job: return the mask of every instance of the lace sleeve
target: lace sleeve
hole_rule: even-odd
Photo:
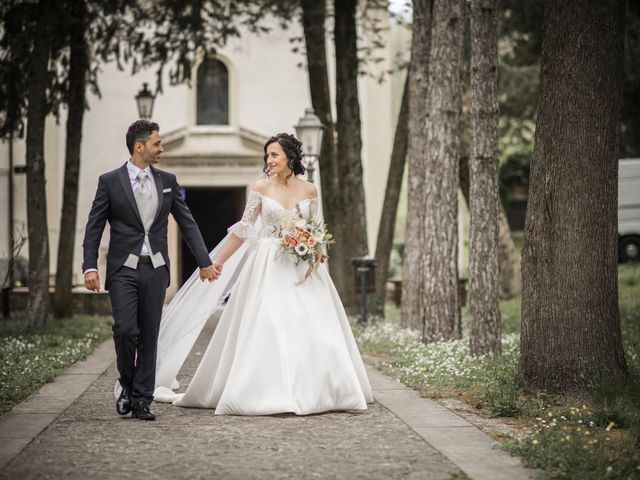
[[[251,191],[241,220],[228,228],[228,232],[236,235],[244,240],[249,236],[252,228],[261,212],[261,197],[259,193]]]
[[[322,220],[319,215],[319,203],[318,197],[313,197],[315,198],[312,198],[309,204],[309,212],[311,216],[314,220]]]

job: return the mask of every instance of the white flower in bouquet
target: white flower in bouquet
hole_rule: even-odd
[[[302,257],[308,253],[309,252],[309,248],[303,243],[298,243],[295,248],[295,252],[300,256]]]

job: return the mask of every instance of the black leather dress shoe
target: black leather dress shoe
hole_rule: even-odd
[[[145,402],[141,401],[133,405],[132,418],[143,420],[151,421],[155,420],[156,416],[149,411],[149,405]]]
[[[119,415],[127,415],[132,409],[131,401],[130,398],[130,394],[127,388],[123,387],[120,395],[116,403],[116,410]]]

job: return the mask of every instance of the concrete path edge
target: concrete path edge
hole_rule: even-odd
[[[499,443],[463,418],[433,400],[420,397],[418,393],[377,370],[368,363],[365,363],[375,399],[404,422],[426,441],[464,472],[470,478],[476,480],[520,480],[536,478],[540,475],[539,471],[524,466],[519,458],[512,456],[501,448]]]
[[[110,338],[97,347],[85,360],[75,363],[63,371],[51,382],[46,384],[27,399],[14,407],[0,418],[0,471],[44,430],[52,423],[101,375],[111,366],[115,359],[113,342]]]

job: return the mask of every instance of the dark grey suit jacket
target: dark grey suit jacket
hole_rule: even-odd
[[[122,167],[104,174],[99,177],[97,190],[87,222],[83,246],[83,271],[92,268],[97,268],[98,250],[106,221],[110,223],[110,240],[107,257],[107,269],[105,287],[108,291],[110,279],[115,272],[122,267],[130,254],[139,255],[144,241],[144,227],[136,203],[127,168],[126,162]],[[167,242],[168,216],[170,212],[177,222],[185,240],[195,257],[198,265],[203,268],[212,264],[199,229],[188,207],[180,195],[179,188],[175,175],[151,167],[158,196],[158,209],[149,234],[149,240],[153,253],[161,252],[166,264],[166,268],[170,270]],[[162,191],[170,188],[169,192]]]

